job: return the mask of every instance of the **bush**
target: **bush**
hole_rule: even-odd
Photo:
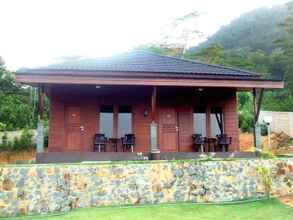
[[[20,143],[20,141],[18,137],[16,137],[13,139],[12,146],[12,151],[19,151],[23,148],[22,147]]]
[[[0,131],[5,131],[7,126],[6,125],[6,124],[0,122]]]
[[[258,166],[257,171],[261,178],[262,182],[263,183],[266,196],[269,198],[272,190],[272,175],[270,169],[269,169],[265,167],[259,167]]]
[[[20,138],[14,138],[12,149],[14,151],[30,150],[30,149],[34,148],[34,145],[32,141],[33,134],[32,133],[29,129],[24,129],[21,134]]]
[[[251,132],[251,129],[252,131],[254,121],[253,116],[250,112],[246,111],[240,111],[239,116],[239,126],[242,132]]]
[[[11,143],[9,143],[7,135],[7,133],[6,131],[2,137],[1,143],[0,146],[0,150],[1,152],[5,151],[9,151],[11,148]]]

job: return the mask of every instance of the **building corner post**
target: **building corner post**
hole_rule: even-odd
[[[253,92],[253,102],[254,120],[253,132],[254,134],[254,144],[255,146],[256,156],[260,156],[261,152],[261,129],[260,125],[258,121],[260,112],[261,105],[263,97],[264,89],[260,89],[258,97],[257,96],[257,91],[254,87]]]
[[[37,126],[37,153],[44,153],[44,124],[43,120],[39,119]]]
[[[156,121],[156,111],[157,93],[157,87],[154,86],[152,91],[151,104],[151,117],[152,121],[150,125],[150,151],[151,159],[154,160],[159,160],[160,158],[160,150],[158,144],[158,125]]]
[[[41,84],[38,88],[38,117],[37,132],[37,136],[36,140],[37,144],[37,153],[44,153],[44,88]]]

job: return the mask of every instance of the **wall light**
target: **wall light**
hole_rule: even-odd
[[[147,117],[149,113],[148,114],[148,110],[145,109],[143,114],[145,118],[146,117]]]

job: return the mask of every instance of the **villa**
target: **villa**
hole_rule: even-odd
[[[205,64],[195,61],[160,55],[143,51],[134,51],[102,59],[88,59],[74,60],[35,69],[20,69],[17,73],[16,78],[17,82],[33,86],[39,88],[40,129],[41,133],[39,137],[43,138],[42,130],[44,102],[44,95],[49,98],[49,141],[48,152],[44,152],[41,141],[38,147],[38,162],[65,162],[99,160],[129,160],[137,158],[138,152],[155,159],[187,158],[203,152],[217,152],[221,154],[228,152],[239,152],[239,135],[237,105],[237,91],[251,91],[254,95],[255,118],[257,122],[263,89],[278,89],[283,88],[284,84],[282,80],[265,79],[261,75],[244,70],[214,65]]]

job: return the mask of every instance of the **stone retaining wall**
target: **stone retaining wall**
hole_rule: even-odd
[[[272,171],[273,193],[285,195],[293,193],[293,158],[289,159],[265,160],[206,161],[171,161],[141,162],[115,163],[91,164],[73,164],[14,166],[0,166],[0,216],[24,214],[46,213],[64,211],[79,207],[89,207],[107,205],[146,204],[189,201],[198,202],[220,202],[262,197],[264,196],[264,186],[260,174],[256,171],[257,167],[266,167]]]

